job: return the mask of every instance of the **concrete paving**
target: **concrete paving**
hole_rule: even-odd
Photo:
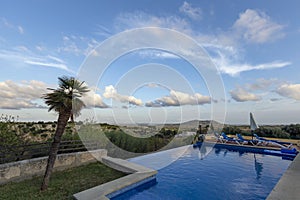
[[[117,158],[114,158],[106,156],[107,157],[102,157],[102,162],[106,165],[110,167],[119,171],[121,171],[125,173],[132,174],[130,173],[141,172],[150,172],[155,170],[133,163],[126,160],[121,159]]]
[[[299,200],[300,198],[300,153],[299,153],[290,165],[279,181],[273,189],[272,191],[267,198],[267,200]]]

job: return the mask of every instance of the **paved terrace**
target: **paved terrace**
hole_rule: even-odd
[[[300,199],[300,153],[299,153],[286,171],[281,178],[267,198],[267,200],[284,200],[282,199],[289,200],[296,200]]]

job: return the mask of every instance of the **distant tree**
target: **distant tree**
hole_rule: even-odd
[[[89,91],[87,87],[83,85],[85,83],[79,81],[72,77],[63,76],[58,78],[59,80],[59,88],[55,89],[48,89],[52,92],[44,95],[45,102],[49,107],[49,111],[53,110],[58,113],[57,125],[53,141],[50,150],[46,169],[41,188],[42,191],[48,188],[49,181],[54,165],[61,140],[62,134],[63,134],[68,121],[70,118],[73,122],[73,116],[76,116],[80,114],[80,110],[85,106],[84,102],[80,99],[85,93]]]
[[[20,137],[17,136],[15,129],[13,132],[12,128],[15,124],[16,118],[10,115],[3,115],[3,113],[0,117],[0,146],[15,145],[17,145],[21,143],[21,141]]]
[[[241,133],[241,129],[235,126],[228,126],[224,127],[222,131],[227,134],[236,135],[236,134],[240,134]]]
[[[300,124],[289,124],[291,125],[287,125],[282,128],[282,130],[288,133],[289,135],[290,133],[290,137],[293,138],[297,139],[300,138]]]

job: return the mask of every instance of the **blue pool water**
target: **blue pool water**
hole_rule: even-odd
[[[163,168],[159,169],[156,178],[156,182],[151,182],[136,189],[131,190],[111,199],[116,200],[126,199],[135,200],[145,200],[170,199],[174,200],[181,199],[207,199],[211,200],[236,199],[250,200],[265,199],[276,184],[291,162],[290,160],[285,160],[280,157],[267,155],[242,152],[236,152],[223,149],[213,149],[207,156],[203,157],[203,149],[188,147],[180,158]],[[170,153],[165,154],[161,152],[150,156],[144,156],[132,159],[133,162],[154,168],[158,168],[156,165],[161,161],[169,159]],[[152,160],[155,156],[158,160]]]

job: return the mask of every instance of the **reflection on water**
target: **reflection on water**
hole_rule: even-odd
[[[282,159],[281,157],[251,153],[247,152],[244,153],[223,148],[213,148],[206,143],[202,148],[190,148],[177,160],[170,165],[159,170],[156,176],[157,182],[149,187],[129,192],[121,195],[113,200],[139,200],[170,199],[174,200],[204,199],[217,200],[232,199],[255,200],[262,200],[266,198],[290,163],[292,161]],[[160,156],[159,161],[167,160],[170,156],[170,152],[161,152],[151,156],[152,157]],[[148,156],[142,156],[133,160],[142,164],[148,163],[146,158],[151,158]],[[150,159],[150,162],[154,160]]]
[[[214,150],[214,144],[212,143],[203,142],[202,145],[198,146],[197,148],[199,149],[198,154],[198,158],[201,160],[205,158],[207,156],[208,156],[209,153],[212,152],[213,148]]]
[[[261,177],[263,168],[263,163],[262,162],[258,162],[258,161],[255,154],[254,155],[255,168],[256,174],[256,178],[258,181]]]
[[[263,163],[256,158],[256,154],[254,152],[253,156],[254,154],[254,166],[256,174],[256,179],[259,180],[261,178],[262,174],[263,167]],[[223,156],[225,157],[226,156],[228,151],[227,149],[215,148],[215,151],[214,151],[216,155],[220,155],[221,152],[223,152]],[[202,154],[201,151],[205,152],[206,148],[204,147],[205,148],[200,148],[199,150],[200,154]],[[242,155],[246,152],[242,151],[239,151],[239,156],[244,156]]]

